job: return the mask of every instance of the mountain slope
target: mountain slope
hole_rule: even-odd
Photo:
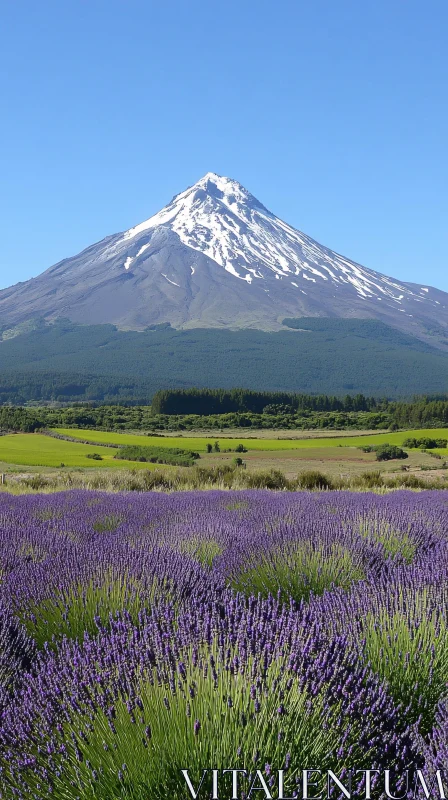
[[[82,326],[60,321],[0,343],[0,397],[2,401],[30,399],[99,399],[107,398],[148,400],[156,390],[162,388],[213,387],[232,388],[238,386],[260,390],[278,390],[341,395],[359,392],[376,396],[405,397],[425,393],[444,393],[448,384],[448,355],[377,321],[303,318],[298,321],[288,321],[290,325],[300,324],[301,329],[272,332],[245,330],[194,329],[178,331],[170,329],[143,332],[119,331],[109,325]]]
[[[448,294],[428,286],[401,282],[363,267],[337,254],[286,224],[269,211],[236,181],[209,173],[192,187],[178,195],[159,213],[128,231],[108,237],[74,257],[60,262],[36,278],[0,292],[0,325],[4,329],[37,317],[53,320],[62,316],[82,324],[113,323],[124,329],[140,330],[151,324],[169,322],[176,328],[214,327],[281,330],[283,318],[309,316],[377,319],[439,347],[448,349]]]

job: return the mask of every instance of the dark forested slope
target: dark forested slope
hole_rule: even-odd
[[[362,393],[373,396],[404,397],[425,393],[445,393],[448,388],[448,355],[374,320],[354,320],[303,318],[287,324],[300,324],[300,329],[275,332],[198,329],[179,331],[170,328],[141,332],[116,330],[112,325],[78,326],[64,320],[0,342],[0,401],[24,402],[28,400],[86,400],[133,402],[147,402],[157,390],[164,388],[212,387],[231,388],[240,386],[259,391],[283,391],[335,395]]]

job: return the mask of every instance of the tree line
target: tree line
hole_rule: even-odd
[[[448,426],[448,399],[441,399],[424,398],[410,403],[398,402],[392,403],[393,407],[394,419],[399,427],[419,428],[432,427],[443,427]]]
[[[279,392],[263,392],[237,388],[229,390],[217,389],[188,388],[190,389],[168,389],[157,391],[152,400],[152,409],[154,414],[192,414],[207,415],[250,412],[258,414],[265,413],[275,415],[279,413],[291,413],[303,411],[373,411],[384,410],[386,401],[364,396],[364,394],[348,395],[343,398],[334,396]]]
[[[256,407],[265,402],[261,412],[240,410],[223,413],[201,413],[199,401],[197,410],[190,413],[157,413],[157,404],[140,406],[80,404],[57,408],[45,406],[33,407],[0,406],[0,431],[34,432],[47,428],[83,428],[103,430],[138,430],[152,432],[162,431],[217,430],[245,428],[260,429],[292,429],[363,430],[429,428],[448,427],[448,399],[420,398],[406,403],[386,400],[379,401],[358,395],[350,398],[314,397],[303,395],[273,396],[278,393],[257,393],[235,390],[232,402],[247,403]],[[213,407],[223,408],[231,392],[221,392],[220,406],[212,392]],[[194,393],[187,393],[189,404]],[[272,402],[281,399],[288,402]],[[204,391],[205,401],[209,395]]]

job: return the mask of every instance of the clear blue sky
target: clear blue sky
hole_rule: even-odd
[[[370,267],[399,278],[448,289],[448,156],[448,117],[447,0],[161,0],[12,0],[1,5],[0,92],[2,119],[0,130],[0,287],[26,279],[109,234],[128,229],[161,208],[174,195],[211,170],[238,179],[275,213],[331,248]]]

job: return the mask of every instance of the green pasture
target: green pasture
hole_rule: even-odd
[[[137,463],[114,459],[117,450],[109,447],[94,446],[62,440],[39,434],[12,434],[10,435],[0,436],[0,462],[26,466],[60,467],[62,464],[68,467],[101,468],[116,468],[120,469],[132,467],[143,468],[154,468],[155,465]],[[88,453],[99,453],[104,460],[93,460],[86,457]]]
[[[119,433],[72,429],[58,429],[58,433],[77,439],[89,440],[95,444],[85,444],[75,441],[68,441],[41,434],[10,434],[0,437],[0,462],[22,466],[37,466],[58,468],[62,465],[69,468],[132,468],[155,469],[158,465],[114,459],[118,446],[123,445],[155,446],[160,447],[178,447],[205,453],[207,442],[219,442],[221,451],[230,448],[235,449],[241,442],[249,451],[270,452],[301,451],[300,456],[305,456],[307,451],[320,451],[329,458],[328,448],[336,456],[335,448],[339,448],[340,457],[344,460],[344,453],[362,445],[388,443],[401,445],[407,437],[421,438],[427,436],[434,438],[447,438],[448,429],[415,430],[398,433],[386,433],[361,436],[293,439],[241,438],[198,437],[184,436],[144,436],[135,434]],[[93,453],[97,453],[102,456],[102,460],[96,461],[86,456]],[[448,450],[435,450],[443,456],[448,456]],[[117,448],[101,446],[106,444],[116,444]]]
[[[433,438],[448,438],[448,428],[446,429],[424,429],[401,432],[339,437],[295,439],[239,438],[221,438],[213,435],[209,438],[185,436],[145,436],[134,434],[73,429],[56,429],[57,433],[73,437],[87,440],[101,444],[107,444],[167,447],[179,447],[205,453],[207,443],[218,441],[221,449],[235,448],[240,442],[250,450],[293,450],[305,448],[350,447],[358,447],[364,445],[374,445],[386,443],[401,445],[405,439],[410,437],[421,438],[429,436]],[[448,451],[436,451],[445,455]]]

